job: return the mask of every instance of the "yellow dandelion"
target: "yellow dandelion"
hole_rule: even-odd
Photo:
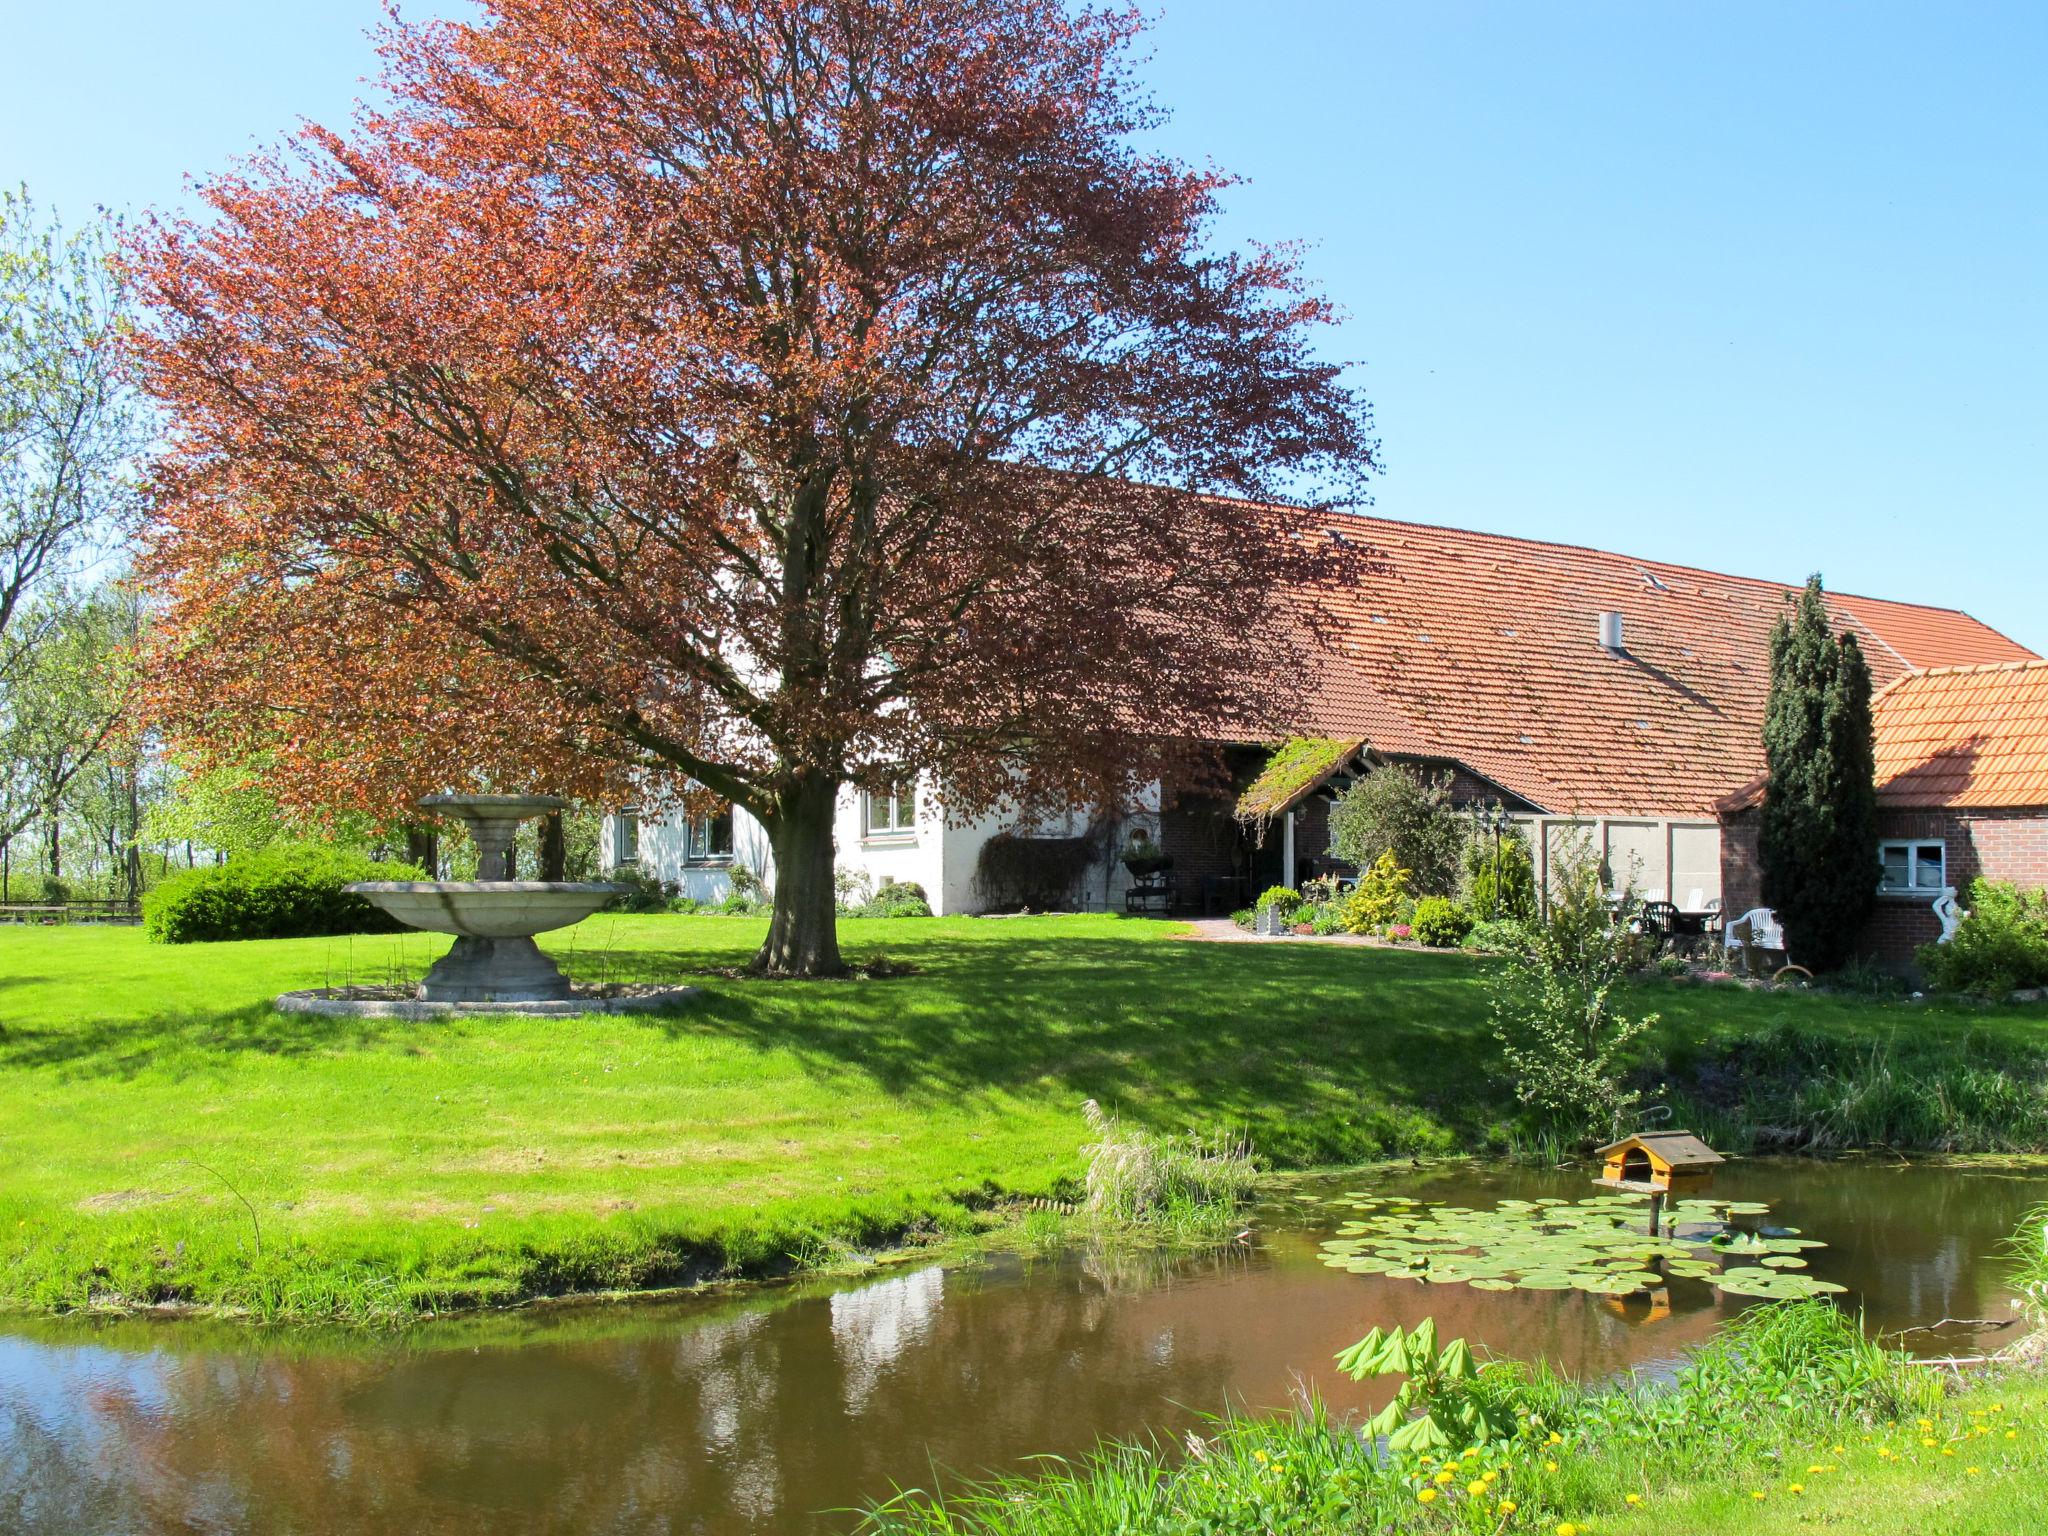
[[[1917,1420],[1918,1427],[1924,1431],[1933,1429],[1933,1420],[1923,1417]]]
[[[1483,1475],[1481,1480],[1484,1484],[1489,1486],[1498,1480],[1499,1474],[1497,1470],[1488,1470]]]
[[[1553,1472],[1558,1470],[1559,1464],[1554,1460],[1546,1460],[1544,1464],[1546,1470]]]
[[[1557,1525],[1555,1529],[1555,1536],[1579,1536],[1580,1527],[1568,1521]]]
[[[1980,1475],[1980,1469],[1975,1466],[1966,1467],[1966,1475],[1974,1477]]]
[[[2018,1438],[2018,1431],[2008,1429],[2005,1433],[2004,1437],[2009,1440],[2014,1440]]]
[[[1766,1492],[1762,1490],[1757,1490],[1752,1492],[1751,1496],[1754,1501],[1764,1501],[1767,1496]]]
[[[1434,1481],[1440,1485],[1446,1485],[1454,1481],[1455,1475],[1450,1469],[1446,1468],[1437,1472],[1434,1477]]]
[[[1803,1483],[1794,1482],[1787,1485],[1787,1491],[1793,1494],[1801,1494],[1805,1491]]]
[[[1425,1487],[1417,1492],[1417,1502],[1426,1505],[1436,1500],[1438,1496],[1437,1489],[1430,1487]]]
[[[1931,1437],[1922,1436],[1921,1445],[1925,1448],[1933,1448],[1938,1442]]]
[[[1486,1492],[1486,1485],[1482,1480],[1475,1479],[1466,1484],[1466,1490],[1469,1495],[1475,1498]]]
[[[1630,1492],[1624,1496],[1624,1502],[1631,1507],[1640,1505],[1643,1501],[1642,1497],[1639,1493]]]
[[[1558,1433],[1552,1430],[1549,1434],[1545,1443],[1552,1446],[1558,1445],[1562,1443],[1562,1436]]]
[[[1508,1499],[1502,1499],[1498,1505],[1498,1512],[1505,1515],[1512,1515],[1518,1507],[1515,1501]]]
[[[1954,1457],[1957,1453],[1954,1447],[1942,1447],[1942,1455],[1950,1457]]]

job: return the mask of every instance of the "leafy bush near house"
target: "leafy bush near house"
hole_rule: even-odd
[[[1459,904],[1443,896],[1429,896],[1418,901],[1411,923],[1412,933],[1419,942],[1432,947],[1446,948],[1458,946],[1472,926],[1472,919]]]
[[[613,870],[606,878],[608,882],[624,888],[607,901],[605,910],[614,912],[647,913],[671,910],[671,903],[678,898],[679,887],[673,882],[664,882],[651,872],[635,864],[624,864]]]
[[[1409,871],[1410,888],[1421,895],[1454,895],[1458,887],[1461,863],[1468,838],[1466,820],[1451,807],[1449,777],[1427,778],[1399,765],[1387,765],[1365,775],[1344,792],[1330,813],[1332,852],[1362,870],[1388,855]]]
[[[858,909],[857,915],[870,918],[927,917],[932,915],[925,889],[919,883],[884,880],[871,899]]]
[[[1305,910],[1308,915],[1299,919],[1309,921],[1316,934],[1325,936],[1345,931],[1344,905],[1338,901],[1330,901],[1317,904]]]
[[[1497,847],[1494,834],[1474,819],[1463,855],[1465,906],[1477,920],[1509,919],[1532,920],[1537,912],[1533,856],[1528,841],[1520,827],[1511,826],[1500,832]]]
[[[1999,998],[2017,989],[2048,985],[2048,891],[2025,892],[2013,883],[1978,880],[1970,887],[1969,914],[1963,919],[1949,943],[1924,945],[1917,957],[1930,982],[1941,988]]]
[[[1531,928],[1528,923],[1513,919],[1475,921],[1459,946],[1467,952],[1500,954],[1526,950],[1532,942]]]
[[[279,844],[220,866],[184,871],[167,878],[145,896],[143,910],[146,937],[166,944],[404,931],[404,926],[361,896],[347,893],[343,887],[359,881],[421,881],[424,873],[412,864],[374,861],[362,854],[315,844]]]
[[[1293,922],[1296,914],[1305,904],[1304,898],[1298,890],[1285,886],[1274,886],[1267,889],[1259,897],[1255,905],[1255,911],[1260,912],[1273,908],[1281,922]]]
[[[1365,872],[1344,905],[1344,927],[1351,932],[1378,932],[1396,919],[1409,894],[1411,871],[1399,863],[1392,851],[1380,855]]]
[[[1255,908],[1246,908],[1231,912],[1230,919],[1234,925],[1245,930],[1250,930],[1254,925],[1256,914]]]

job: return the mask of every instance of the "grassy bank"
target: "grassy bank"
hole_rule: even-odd
[[[670,1016],[566,1020],[342,1021],[277,1016],[267,1000],[286,988],[417,975],[440,948],[425,936],[161,947],[123,929],[0,929],[0,1303],[40,1307],[185,1299],[268,1315],[361,1317],[776,1268],[804,1255],[974,1225],[993,1200],[1076,1190],[1088,1097],[1143,1128],[1245,1134],[1277,1166],[1352,1163],[1383,1155],[1507,1147],[1516,1107],[1495,1069],[1478,963],[1456,956],[1317,946],[1188,944],[1164,924],[1106,918],[846,922],[843,937],[854,959],[886,954],[916,974],[866,982],[764,983],[705,973],[742,964],[761,932],[746,919],[596,918],[553,943],[580,979],[692,979],[705,989],[696,1004]],[[1989,1008],[1650,984],[1663,1019],[1645,1071],[1670,1058],[1724,1115],[1804,1071],[1798,1060],[1756,1057],[1794,1040],[1853,1064],[1877,1058],[1908,1090],[1888,1100],[1922,1145],[1974,1149],[2048,1146],[2040,1052],[2048,1006]],[[1960,1072],[1996,1088],[1968,1101],[1910,1090]]]
[[[1234,1419],[1181,1444],[1109,1447],[1081,1465],[1054,1464],[1033,1477],[906,1495],[870,1517],[866,1536],[1191,1536],[1197,1532],[1251,1531],[1321,1536],[1366,1531],[1503,1533],[1523,1530],[1569,1536],[1699,1536],[1821,1527],[1853,1536],[1930,1531],[1984,1535],[2042,1529],[2040,1487],[2048,1466],[2048,1379],[2033,1370],[2005,1369],[1950,1397],[1943,1374],[1907,1365],[1864,1341],[1854,1321],[1824,1302],[1788,1302],[1751,1311],[1695,1352],[1668,1382],[1586,1389],[1506,1362],[1486,1368],[1470,1390],[1512,1428],[1481,1445],[1399,1453],[1309,1410],[1285,1419]]]

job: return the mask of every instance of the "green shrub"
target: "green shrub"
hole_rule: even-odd
[[[403,925],[360,896],[345,892],[346,884],[365,881],[416,881],[425,877],[414,864],[374,861],[362,854],[315,844],[280,844],[223,865],[180,872],[163,881],[144,898],[143,918],[147,938],[163,944],[405,931]]]
[[[871,918],[930,917],[932,913],[924,888],[918,882],[897,882],[885,880],[871,899],[857,909],[856,915]]]
[[[1413,938],[1427,946],[1445,948],[1458,946],[1473,926],[1471,916],[1456,902],[1442,896],[1429,896],[1418,902],[1411,920]]]
[[[624,888],[606,902],[606,910],[615,912],[648,913],[669,910],[678,893],[678,886],[673,882],[664,882],[651,872],[636,864],[622,864],[606,877],[608,882]]]
[[[1344,905],[1344,926],[1351,932],[1378,932],[1396,919],[1409,895],[1410,870],[1400,864],[1390,850],[1382,854],[1365,872]]]
[[[1466,819],[1450,806],[1450,778],[1446,775],[1432,777],[1398,765],[1388,765],[1367,773],[1344,791],[1330,812],[1331,852],[1361,870],[1390,854],[1399,865],[1410,870],[1411,888],[1425,895],[1449,895],[1456,892],[1467,835]]]
[[[1340,902],[1332,901],[1318,904],[1306,910],[1310,915],[1303,919],[1310,922],[1317,935],[1330,935],[1345,931],[1344,905]]]
[[[1479,920],[1472,925],[1460,945],[1465,951],[1477,953],[1511,953],[1525,951],[1531,946],[1531,928],[1527,922],[1504,918],[1495,920]]]
[[[1605,1138],[1622,1128],[1641,1096],[1626,1080],[1634,1042],[1655,1024],[1657,1015],[1632,1016],[1616,1007],[1615,989],[1644,962],[1639,939],[1611,914],[1596,859],[1583,847],[1554,874],[1551,903],[1527,950],[1512,952],[1488,978],[1494,1029],[1518,1098],[1561,1134]]]
[[[1282,920],[1289,920],[1294,912],[1304,904],[1304,898],[1298,890],[1285,886],[1273,886],[1262,892],[1255,905],[1255,910],[1278,909]]]
[[[1499,835],[1497,848],[1494,834],[1475,821],[1463,855],[1465,905],[1477,920],[1504,919],[1533,920],[1537,914],[1533,857],[1527,838],[1519,827],[1510,825]]]
[[[1929,980],[1939,988],[1999,998],[2017,989],[2048,985],[2048,891],[2025,892],[2011,883],[1979,880],[1970,889],[1970,910],[1948,943],[1923,946],[1917,957]]]
[[[1235,911],[1230,915],[1232,923],[1241,929],[1250,930],[1254,925],[1256,913],[1252,907]]]

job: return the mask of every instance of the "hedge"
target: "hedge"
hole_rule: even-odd
[[[342,887],[358,881],[415,881],[427,878],[414,864],[374,861],[365,855],[316,844],[278,846],[213,867],[190,869],[167,878],[145,896],[142,910],[146,936],[157,943],[184,943],[405,931],[403,924]]]

